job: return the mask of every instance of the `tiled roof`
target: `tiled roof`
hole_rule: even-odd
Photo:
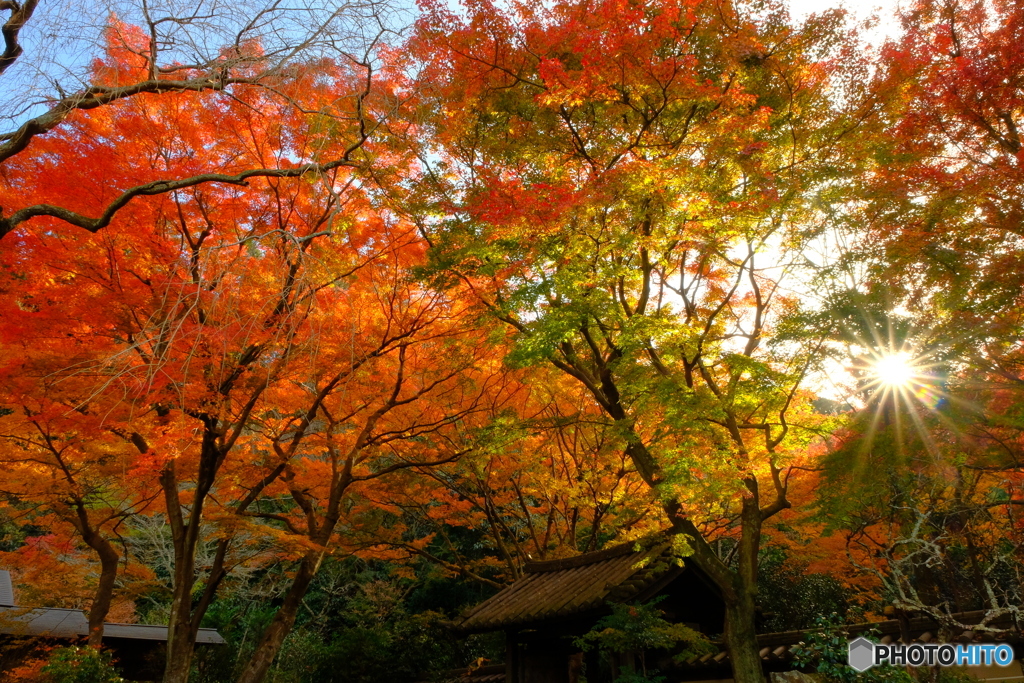
[[[0,633],[9,635],[46,636],[58,638],[74,638],[87,636],[89,632],[87,619],[82,611],[56,608],[19,608],[14,606],[10,574],[5,570],[0,570]],[[104,637],[142,640],[163,641],[167,640],[167,627],[159,625],[104,623]],[[221,644],[226,642],[215,629],[200,628],[196,640],[198,644]]]
[[[478,606],[458,625],[459,630],[466,632],[484,631],[524,625],[542,620],[571,616],[600,608],[610,602],[623,602],[633,599],[670,572],[676,574],[682,571],[678,560],[672,555],[670,542],[664,542],[638,550],[632,543],[567,559],[527,564],[522,578]]]

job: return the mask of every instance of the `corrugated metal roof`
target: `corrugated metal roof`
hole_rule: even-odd
[[[14,598],[13,587],[10,573],[6,570],[0,570],[0,607],[10,607],[15,605]]]
[[[630,544],[562,560],[527,564],[522,578],[478,606],[459,623],[459,629],[466,632],[491,630],[527,624],[545,619],[575,615],[601,607],[609,602],[622,602],[631,599],[677,564],[671,552],[671,544],[665,542],[639,550]]]
[[[12,635],[41,636],[60,638],[74,638],[88,636],[88,622],[83,612],[76,610],[53,608],[41,608],[31,609],[6,607],[0,610],[0,633]],[[159,625],[104,623],[104,637],[140,640],[167,641],[167,627]],[[225,641],[215,629],[200,628],[195,642],[203,644],[223,644]]]

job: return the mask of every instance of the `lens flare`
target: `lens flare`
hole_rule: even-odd
[[[903,352],[883,355],[873,363],[873,373],[879,385],[892,389],[909,388],[917,374],[913,359],[910,354]]]

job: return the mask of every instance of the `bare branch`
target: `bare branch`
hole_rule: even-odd
[[[0,217],[0,238],[12,231],[20,224],[34,217],[45,216],[53,217],[91,232],[96,232],[107,226],[116,214],[136,197],[158,195],[206,183],[221,183],[246,187],[250,178],[260,177],[271,178],[297,178],[308,174],[321,173],[343,166],[357,166],[348,157],[366,141],[362,139],[347,150],[343,158],[322,164],[311,163],[289,168],[278,169],[260,168],[247,170],[236,174],[208,173],[177,180],[158,180],[134,187],[124,192],[108,206],[98,218],[90,218],[65,208],[47,204],[34,205],[14,212],[9,218]]]
[[[4,50],[0,57],[0,74],[4,73],[23,53],[23,48],[19,42],[19,34],[21,29],[29,19],[38,4],[38,0],[25,0],[24,4],[20,4],[13,0],[3,0],[0,4],[0,11],[10,11],[11,15],[1,29],[4,42]]]

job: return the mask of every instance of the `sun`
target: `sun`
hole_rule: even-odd
[[[875,381],[880,385],[892,389],[901,389],[910,387],[914,383],[917,373],[913,357],[904,351],[881,356],[872,363],[872,373],[875,377]]]

